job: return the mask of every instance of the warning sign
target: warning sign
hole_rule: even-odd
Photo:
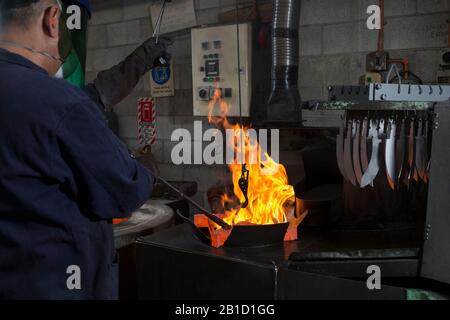
[[[144,146],[152,145],[156,143],[156,115],[155,100],[152,98],[138,98],[138,135],[139,143]]]
[[[173,69],[173,64],[170,64],[170,66],[164,66],[153,68],[151,71],[151,77],[150,81],[151,91],[151,97],[167,97],[174,96],[175,92],[174,88]]]

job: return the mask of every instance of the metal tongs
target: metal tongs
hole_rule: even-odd
[[[159,40],[160,31],[161,31],[162,20],[165,10],[167,2],[170,2],[170,0],[164,0],[158,17],[157,21],[155,25],[154,34],[153,32],[153,37],[156,37],[156,44],[158,44]]]
[[[192,199],[186,195],[180,190],[164,179],[160,177],[158,177],[159,181],[160,181],[180,196],[202,212],[205,216],[223,228],[228,230],[232,228],[230,225],[215,215]]]
[[[172,1],[170,0],[164,0],[157,20],[155,26],[153,34],[153,38],[157,38],[156,39],[155,43],[158,44],[159,42],[159,38],[161,31],[162,20],[163,18],[167,3]],[[167,64],[168,59],[164,56],[161,56],[159,59],[160,64],[163,65]]]

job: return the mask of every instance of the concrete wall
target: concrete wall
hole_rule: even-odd
[[[300,85],[300,92],[304,100],[326,98],[326,85],[333,84],[356,84],[365,69],[365,54],[376,49],[377,32],[366,29],[366,8],[371,4],[378,4],[377,0],[303,0],[301,18]],[[438,57],[439,48],[447,46],[447,20],[450,15],[450,0],[386,0],[386,31],[385,48],[390,52],[392,57],[408,57],[411,64],[411,70],[427,82],[435,81],[439,58]],[[182,32],[174,36],[175,44],[171,50],[174,57],[176,92],[175,97],[158,99],[158,141],[153,150],[161,165],[162,175],[169,179],[197,181],[200,192],[196,198],[202,203],[205,199],[204,192],[220,177],[227,180],[227,169],[223,167],[194,165],[186,166],[175,166],[171,164],[170,156],[173,143],[170,138],[173,129],[182,127],[192,130],[194,118],[192,114],[191,44],[189,32]],[[89,79],[93,79],[98,71],[103,70],[117,63],[152,34],[147,0],[93,0],[93,17],[90,24],[87,67]],[[145,76],[130,97],[114,108],[119,120],[119,135],[132,148],[137,148],[137,97],[149,96],[149,77]],[[233,8],[235,0],[195,0],[198,24],[214,23],[218,21],[218,14]]]

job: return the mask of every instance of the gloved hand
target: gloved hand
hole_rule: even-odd
[[[171,55],[166,52],[167,48],[173,44],[173,42],[170,38],[164,37],[158,37],[158,44],[155,37],[149,39],[136,49],[133,54],[141,58],[143,64],[146,64],[148,67],[147,71],[154,67],[162,65],[159,58],[164,56],[166,64],[170,63]]]
[[[141,164],[147,168],[153,174],[155,178],[155,184],[158,180],[158,178],[160,174],[160,170],[158,164],[156,160],[152,154],[148,154],[144,155],[140,155],[136,156],[136,160]]]
[[[130,94],[142,76],[146,74],[149,70],[158,65],[160,59],[163,55],[165,61],[170,62],[171,56],[166,51],[167,47],[174,43],[171,39],[164,37],[159,37],[157,44],[156,38],[152,37],[146,41],[141,45],[123,61],[117,65],[107,70],[100,72],[94,81],[94,85],[106,110],[111,110],[117,104]]]

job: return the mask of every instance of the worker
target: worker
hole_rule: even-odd
[[[153,67],[156,60],[165,53],[169,40],[156,41],[152,38],[147,41],[121,63],[98,77],[92,85],[83,86],[83,49],[77,46],[86,44],[67,27],[67,7],[80,1],[86,14],[88,10],[88,1],[50,0],[0,0],[0,299],[116,299],[118,295],[118,258],[115,249],[111,219],[127,217],[149,199],[157,177],[154,168],[148,169],[140,165],[129,152],[126,146],[108,129],[98,105],[111,108],[129,93],[142,75]],[[78,60],[81,64],[69,80],[59,79],[54,75],[67,75],[67,62]]]

